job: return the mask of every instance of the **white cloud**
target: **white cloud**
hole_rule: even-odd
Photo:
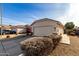
[[[56,19],[62,22],[64,24],[67,22],[75,22],[73,23],[77,26],[79,26],[79,4],[77,3],[74,3],[70,4],[70,9],[66,15],[58,18]]]

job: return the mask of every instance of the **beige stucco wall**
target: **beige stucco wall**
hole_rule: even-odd
[[[40,22],[40,21],[35,23],[35,24],[32,25],[32,32],[34,28],[37,27],[42,27],[45,26],[43,27],[47,26],[51,26],[52,28],[52,32],[57,32],[59,34],[63,33],[63,28],[60,28],[58,24],[56,22],[47,20],[47,21]],[[55,28],[57,29],[54,29]]]
[[[55,22],[47,20],[47,21],[40,22],[40,21],[35,23],[33,26],[46,26],[51,25],[56,26],[57,24]]]

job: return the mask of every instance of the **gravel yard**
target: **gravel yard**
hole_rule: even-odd
[[[65,44],[61,44],[61,43],[53,50],[55,51],[52,51],[50,55],[53,56],[53,55],[56,56],[79,56],[79,37],[75,36],[69,36],[70,38],[70,45]]]
[[[9,36],[9,38],[14,38],[18,36],[25,35],[23,34],[17,34],[19,35],[13,34],[6,34],[8,35],[3,35],[1,36],[0,34],[0,40],[7,39],[7,36]]]

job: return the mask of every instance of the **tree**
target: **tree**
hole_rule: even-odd
[[[73,29],[74,27],[75,26],[73,22],[67,22],[65,25],[65,29]]]
[[[75,26],[73,22],[67,22],[65,25],[65,33],[69,34],[72,33],[73,33],[74,27]]]

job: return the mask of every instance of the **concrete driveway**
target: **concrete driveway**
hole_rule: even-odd
[[[30,37],[19,36],[21,37],[18,37],[10,39],[4,40],[0,40],[0,56],[5,56],[6,55],[13,56],[17,56],[22,53],[20,48],[20,44],[19,43],[24,40]],[[3,43],[3,47],[2,45]]]

